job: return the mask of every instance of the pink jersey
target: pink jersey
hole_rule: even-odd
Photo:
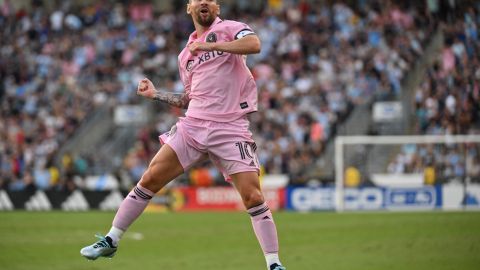
[[[221,122],[229,122],[238,119],[248,113],[257,111],[257,88],[253,77],[245,62],[245,56],[217,51],[205,52],[199,51],[194,57],[186,46],[178,56],[180,76],[190,100],[186,116],[206,120]],[[222,20],[217,17],[208,30],[202,35],[198,37],[196,31],[190,35],[188,43],[196,42],[229,42],[254,33],[248,25],[236,21]]]

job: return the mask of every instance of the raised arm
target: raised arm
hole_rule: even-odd
[[[139,82],[137,90],[137,94],[148,98],[161,101],[166,103],[172,106],[187,109],[190,100],[187,93],[182,93],[182,94],[163,91],[157,90],[149,79],[145,78]]]

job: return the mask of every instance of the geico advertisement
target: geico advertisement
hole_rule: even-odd
[[[409,188],[384,188],[376,187],[348,188],[344,189],[343,200],[344,210],[408,210],[420,209],[425,210],[438,208],[442,206],[441,187],[427,186],[429,187]],[[287,209],[299,211],[332,210],[336,209],[335,194],[335,188],[324,188],[292,187],[287,189]]]

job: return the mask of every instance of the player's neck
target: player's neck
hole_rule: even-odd
[[[212,25],[208,26],[203,26],[196,22],[194,22],[195,29],[196,31],[197,37],[199,37],[204,34],[204,33],[208,31],[208,30],[211,26]]]

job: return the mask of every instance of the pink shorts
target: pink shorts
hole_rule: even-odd
[[[161,144],[168,144],[176,153],[179,160],[185,171],[197,162],[207,158],[208,157],[222,173],[227,181],[230,181],[230,175],[241,172],[245,172],[254,171],[259,173],[259,165],[258,158],[256,154],[256,145],[252,138],[252,134],[249,130],[249,122],[245,117],[232,122],[218,122],[198,119],[190,117],[182,117],[171,129],[170,131],[159,136]]]

